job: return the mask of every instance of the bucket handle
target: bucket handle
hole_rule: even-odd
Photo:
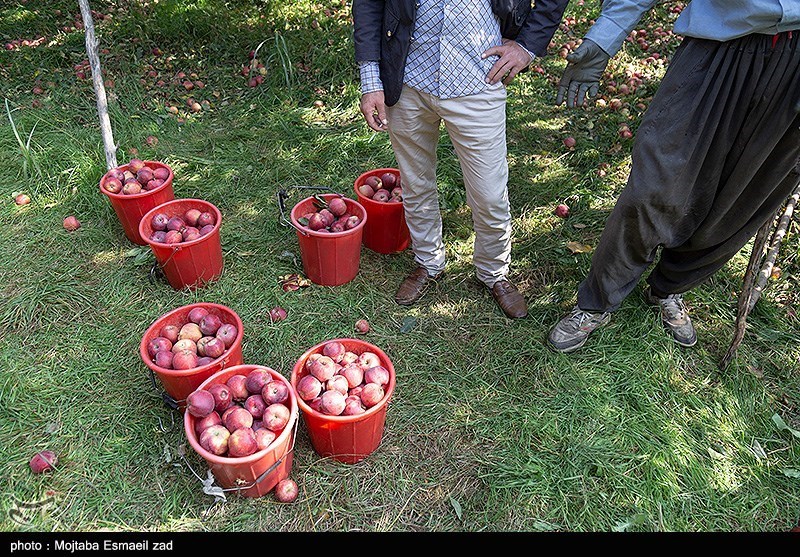
[[[165,391],[159,389],[156,383],[155,376],[152,369],[148,369],[151,381],[153,387],[157,392],[160,391],[160,394],[163,401],[167,406],[174,410],[178,410],[181,403],[185,402],[185,400],[177,400],[170,395]]]
[[[283,226],[291,226],[304,236],[308,236],[307,231],[295,225],[291,220],[286,218],[286,209],[285,202],[288,197],[288,193],[286,189],[282,189],[277,192],[277,202],[280,214],[279,221]],[[344,198],[344,195],[326,186],[291,186],[291,188],[296,189],[325,190]]]
[[[155,277],[158,272],[163,279],[163,270],[175,254],[182,249],[180,246],[173,246],[173,251],[166,260],[162,264],[157,261],[154,263],[150,270],[149,277],[152,284],[156,283],[155,282]]]
[[[287,448],[286,452],[249,485],[242,485],[230,488],[224,488],[213,486],[213,481],[211,482],[202,479],[192,467],[185,455],[181,454],[184,461],[190,470],[203,484],[205,493],[217,496],[225,500],[224,492],[241,491],[250,489],[254,487],[264,480],[267,476],[283,463],[288,454],[293,452],[297,437],[297,430],[299,423],[299,416],[296,414],[293,430],[291,447]],[[209,469],[209,478],[213,480],[213,475]]]

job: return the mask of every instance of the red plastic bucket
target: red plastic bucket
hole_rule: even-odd
[[[178,402],[181,408],[185,407],[184,401],[189,394],[198,388],[201,383],[218,371],[243,364],[242,347],[243,325],[239,316],[231,309],[225,306],[213,303],[195,303],[178,308],[167,313],[158,318],[145,332],[140,343],[140,356],[145,364],[159,379],[168,395]],[[237,328],[238,334],[233,343],[223,355],[208,365],[185,370],[177,370],[164,368],[157,366],[150,357],[147,348],[149,342],[160,335],[161,328],[167,325],[175,325],[180,326],[189,321],[188,316],[191,310],[199,307],[219,316],[223,323],[233,323]]]
[[[296,363],[291,374],[291,384],[295,392],[298,382],[308,373],[305,363],[312,354],[321,353],[325,344],[336,341],[341,342],[346,350],[359,354],[367,351],[375,353],[379,357],[382,366],[389,370],[390,380],[385,390],[385,395],[381,402],[359,415],[341,416],[328,415],[314,410],[297,395],[297,401],[303,416],[314,450],[323,457],[330,457],[341,462],[351,464],[361,461],[377,449],[382,439],[388,405],[395,387],[395,372],[393,364],[385,352],[376,346],[361,340],[349,338],[341,338],[322,342],[307,350]]]
[[[403,251],[410,245],[410,234],[405,220],[403,203],[390,203],[375,201],[362,195],[358,189],[369,176],[379,176],[388,172],[400,176],[399,170],[395,168],[380,168],[363,173],[355,180],[354,189],[359,201],[365,208],[369,216],[363,232],[363,245],[373,251],[383,254],[389,254]]]
[[[152,208],[139,222],[139,233],[150,246],[170,285],[177,290],[188,288],[193,290],[219,278],[223,269],[223,260],[220,236],[222,216],[217,207],[206,201],[198,199],[176,199]],[[150,239],[153,232],[151,220],[157,213],[165,213],[167,217],[180,216],[193,207],[201,211],[214,213],[216,220],[213,231],[195,240],[173,244],[155,242]]]
[[[195,429],[195,417],[188,412],[184,412],[184,427],[187,438],[195,451],[207,462],[216,482],[224,488],[238,491],[244,497],[260,497],[271,491],[280,481],[290,476],[295,436],[298,419],[298,406],[294,390],[289,388],[290,419],[285,427],[267,448],[245,457],[221,457],[206,451],[200,444]],[[238,374],[246,375],[256,368],[267,369],[275,380],[279,380],[290,386],[288,381],[279,373],[266,366],[252,365],[238,365],[216,373],[201,384],[197,389],[204,389],[216,383],[225,383],[232,376]]]
[[[105,182],[108,178],[108,174],[104,175],[99,184],[100,191],[107,196],[123,228],[125,235],[131,242],[141,245],[146,245],[146,241],[142,238],[139,228],[139,224],[145,214],[153,208],[164,203],[174,199],[173,182],[173,170],[167,165],[157,161],[144,161],[146,165],[151,168],[163,167],[169,170],[169,175],[163,184],[157,188],[136,194],[126,195],[119,193],[112,193],[106,190],[104,186]],[[129,165],[125,164],[117,168],[123,172],[128,170]]]
[[[354,200],[344,197],[349,213],[359,217],[361,221],[356,227],[342,232],[326,233],[310,230],[299,223],[298,219],[302,218],[304,214],[316,211],[314,204],[315,197],[308,197],[295,205],[291,212],[291,222],[296,231],[299,243],[304,271],[308,279],[319,285],[334,286],[344,284],[354,279],[359,269],[362,238],[363,230],[367,220],[367,213],[363,206]],[[326,201],[341,196],[337,194],[323,194],[322,196]]]

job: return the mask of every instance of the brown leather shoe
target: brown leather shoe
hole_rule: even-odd
[[[491,290],[493,297],[505,314],[510,318],[523,318],[527,316],[527,304],[525,299],[513,284],[504,278],[495,283]]]
[[[414,271],[407,276],[401,283],[395,295],[395,300],[398,305],[412,305],[421,298],[430,282],[435,281],[442,276],[442,272],[433,277],[428,275],[428,271],[422,267],[417,267]]]

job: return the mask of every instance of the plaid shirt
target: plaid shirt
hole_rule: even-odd
[[[498,20],[492,10],[490,0],[418,0],[418,8],[404,75],[405,84],[442,99],[452,98],[474,94],[483,90],[488,86],[485,79],[498,57],[492,56],[482,60],[480,55],[489,48],[502,44]],[[361,94],[382,90],[378,61],[360,61]],[[534,55],[528,51],[533,61]]]

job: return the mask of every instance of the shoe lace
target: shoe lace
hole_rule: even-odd
[[[569,317],[569,321],[570,325],[576,329],[580,329],[587,321],[590,322],[595,320],[595,315],[589,312],[584,311],[579,308],[575,307]]]
[[[685,318],[687,311],[682,295],[678,294],[671,294],[664,298],[659,299],[659,303],[669,319],[674,320],[672,319],[680,320]]]

